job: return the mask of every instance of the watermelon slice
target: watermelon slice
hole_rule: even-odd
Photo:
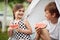
[[[14,29],[18,28],[18,24],[14,24],[10,25],[10,27]]]
[[[46,24],[42,23],[38,23],[34,26],[37,28],[37,27],[40,28],[45,28],[46,26]]]

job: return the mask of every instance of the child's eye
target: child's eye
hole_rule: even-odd
[[[15,22],[15,24],[16,24],[16,23]]]
[[[24,12],[24,10],[19,10],[19,12]]]
[[[24,13],[24,10],[23,11]]]

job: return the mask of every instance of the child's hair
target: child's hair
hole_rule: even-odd
[[[25,7],[21,4],[16,4],[13,8],[13,16],[15,20],[15,12],[20,9]]]
[[[58,19],[60,15],[55,2],[51,2],[45,7],[45,11],[49,11],[51,14],[52,16],[55,12],[56,14],[56,16]]]

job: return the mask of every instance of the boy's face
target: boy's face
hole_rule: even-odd
[[[19,18],[19,19],[23,17],[24,13],[24,8],[22,8],[18,10],[15,12],[15,18]]]
[[[52,18],[53,14],[52,16],[50,12],[46,10],[45,12],[45,16],[47,19],[48,20],[52,20],[53,16]]]

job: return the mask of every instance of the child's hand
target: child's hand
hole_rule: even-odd
[[[42,23],[37,23],[35,26],[36,31],[39,35],[41,31],[42,28],[43,30],[46,26],[46,24]]]
[[[8,30],[8,35],[11,36],[13,35],[13,31],[12,28],[9,27]]]
[[[17,29],[19,25],[17,24],[13,24],[9,26],[13,29]]]
[[[37,35],[38,34],[40,34],[41,29],[36,28]]]
[[[16,32],[21,32],[23,30],[20,28],[15,29]]]

